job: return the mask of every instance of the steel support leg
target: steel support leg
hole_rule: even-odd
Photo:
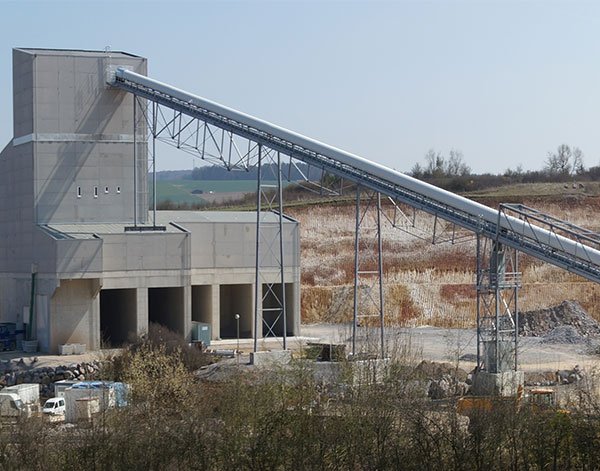
[[[361,204],[361,188],[357,187],[356,203],[354,279],[354,299],[352,345],[352,354],[357,355],[357,340],[359,327],[365,331],[365,342],[369,343],[369,331],[373,327],[369,319],[377,319],[379,330],[378,349],[382,358],[385,356],[384,323],[383,261],[382,256],[381,221],[381,201],[379,193],[374,192],[369,194],[365,204]],[[367,350],[373,347],[369,345],[363,345]]]
[[[254,352],[258,352],[258,346],[259,314],[261,314],[262,294],[262,286],[260,280],[260,242],[261,206],[261,189],[262,149],[262,145],[259,144],[258,149],[257,178],[256,208],[257,213],[256,226],[255,259],[255,295],[254,318]]]
[[[258,145],[257,180],[257,206],[256,239],[255,310],[255,320],[254,351],[258,350],[259,326],[263,333],[263,338],[270,336],[277,337],[277,327],[281,328],[282,345],[283,349],[287,349],[287,328],[286,297],[283,230],[283,201],[280,154]],[[265,161],[269,163],[265,168],[277,171],[277,175],[273,175],[277,183],[274,189],[272,184],[267,184],[263,174]],[[273,222],[267,215],[277,215],[277,221]],[[259,314],[262,320],[259,324]],[[279,289],[276,282],[275,278],[279,283]],[[277,269],[277,275],[273,272]]]
[[[133,207],[133,211],[134,227],[137,227],[137,223],[138,219],[137,214],[138,207],[137,196],[137,134],[137,95],[134,95],[133,98]]]

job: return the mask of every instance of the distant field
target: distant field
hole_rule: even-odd
[[[221,193],[235,193],[256,192],[256,181],[248,180],[235,180],[231,181],[223,180],[210,181],[190,180],[174,180],[172,181],[157,181],[157,200],[160,202],[169,200],[175,203],[205,203],[203,193],[207,195]],[[201,194],[192,194],[195,189],[204,192]]]

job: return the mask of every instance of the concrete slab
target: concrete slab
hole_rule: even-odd
[[[279,351],[268,351],[252,352],[250,355],[250,364],[256,366],[267,367],[271,367],[279,365],[286,365],[290,363],[292,358],[291,350],[281,350]]]
[[[519,392],[519,388],[523,389],[524,383],[524,371],[512,371],[497,373],[491,373],[480,371],[473,376],[473,382],[472,389],[473,395],[480,396],[503,396],[507,397],[516,396]]]

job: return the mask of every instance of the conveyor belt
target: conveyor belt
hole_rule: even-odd
[[[596,282],[600,282],[600,251],[593,248],[540,227],[532,225],[476,202],[421,181],[376,163],[216,103],[119,67],[115,73],[112,85],[245,138],[354,182],[439,217],[458,226],[493,239],[520,251]]]

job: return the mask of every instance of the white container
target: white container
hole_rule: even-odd
[[[33,383],[24,383],[17,385],[6,387],[2,389],[2,393],[8,393],[17,394],[23,403],[26,404],[39,403],[39,384]]]
[[[74,420],[66,420],[69,422],[86,421],[90,421],[94,415],[100,412],[100,402],[98,397],[88,397],[86,398],[82,398],[75,400],[75,409],[74,407],[75,415]]]
[[[71,344],[73,348],[73,354],[80,355],[80,354],[84,354],[86,351],[86,344],[74,343],[76,344]]]
[[[103,411],[115,406],[115,393],[113,389],[103,387],[101,388],[69,388],[65,390],[63,394],[65,399],[65,421],[71,423],[76,422],[79,418],[79,411],[77,402],[82,399],[86,399],[95,398],[98,402],[99,411]]]
[[[74,351],[74,347],[73,344],[60,344],[58,350],[59,348],[59,355],[72,355]]]

